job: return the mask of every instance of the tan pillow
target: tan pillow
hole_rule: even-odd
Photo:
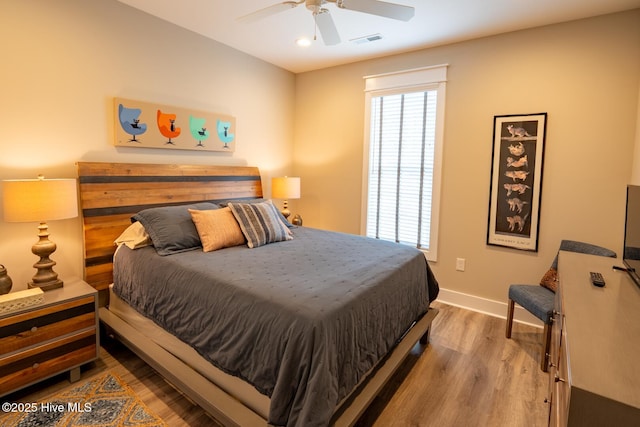
[[[545,274],[541,280],[540,285],[544,287],[549,289],[555,293],[557,290],[558,276],[556,268],[551,267]]]
[[[214,251],[222,248],[235,246],[245,244],[245,237],[229,207],[213,210],[197,210],[189,209],[190,214],[198,232],[204,251],[207,252]]]

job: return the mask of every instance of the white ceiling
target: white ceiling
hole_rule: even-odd
[[[304,36],[313,39],[315,27],[312,13],[302,5],[262,19],[256,22],[238,22],[238,18],[265,7],[278,3],[283,0],[158,0],[118,0],[121,2],[296,73],[308,71],[365,59],[528,28],[632,9],[640,7],[640,0],[388,0],[396,3],[415,7],[415,16],[408,23],[338,8],[333,4],[327,4],[343,43],[325,47],[319,34],[311,46],[304,48],[296,46],[295,40]],[[357,45],[351,39],[377,34],[382,36],[381,40]]]

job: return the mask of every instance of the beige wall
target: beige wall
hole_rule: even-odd
[[[17,178],[34,178],[39,172],[48,177],[76,177],[75,162],[80,160],[99,161],[216,164],[246,164],[260,166],[268,193],[271,174],[291,173],[295,78],[293,74],[215,42],[152,17],[115,1],[55,0],[11,1],[11,6],[3,7],[0,17],[0,39],[2,43],[0,114],[0,179]],[[123,97],[234,115],[237,120],[237,151],[232,154],[113,147],[112,97]],[[14,281],[14,289],[23,289],[35,271],[31,266],[37,259],[29,250],[37,238],[37,224],[11,224],[0,221],[0,263],[5,265]],[[58,244],[58,250],[52,257],[58,264],[55,269],[61,276],[82,275],[82,252],[81,221],[77,219],[50,222],[51,239]]]
[[[640,10],[518,32],[297,75],[294,159],[296,173],[302,177],[303,193],[294,210],[302,214],[306,225],[353,233],[360,232],[364,110],[363,76],[445,63],[449,64],[447,91],[439,252],[439,260],[432,265],[443,288],[498,301],[505,301],[508,283],[535,283],[549,266],[562,239],[584,240],[621,251],[624,218],[625,186],[630,180],[637,116],[640,74]],[[548,112],[548,121],[541,208],[539,248],[538,253],[526,252],[486,245],[493,119],[495,115],[536,113]],[[466,272],[455,272],[456,257],[466,258]]]
[[[364,97],[362,76],[443,63],[449,63],[439,259],[433,266],[443,287],[495,300],[505,300],[507,283],[536,281],[553,258],[560,238],[587,240],[620,250],[623,224],[624,186],[630,179],[638,104],[640,68],[640,10],[488,38],[295,75],[113,1],[56,0],[24,0],[4,9],[0,21],[0,38],[3,42],[0,153],[0,178],[30,178],[41,172],[49,177],[74,177],[77,160],[176,163],[249,164],[261,167],[268,196],[270,176],[294,172],[302,177],[303,199],[291,201],[292,211],[301,213],[307,226],[359,233]],[[485,245],[493,115],[544,112],[549,113],[539,253],[528,253]],[[238,149],[233,155],[113,147],[111,99],[115,96],[227,113],[238,119]],[[33,274],[34,257],[29,250],[36,237],[35,224],[0,224],[0,259],[15,281],[14,289],[21,289]],[[81,224],[79,218],[50,223],[51,238],[60,246],[54,257],[60,276],[82,275]],[[455,257],[467,258],[467,271],[454,272]]]
[[[632,166],[632,172],[631,176],[630,183],[634,185],[640,185],[640,87],[639,89],[638,100],[637,119],[636,124],[635,145],[633,161]]]

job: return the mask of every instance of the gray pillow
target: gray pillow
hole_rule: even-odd
[[[163,256],[197,249],[201,247],[201,242],[196,228],[192,220],[188,209],[204,210],[219,209],[219,206],[212,203],[205,202],[186,205],[159,207],[146,209],[136,214],[132,217],[132,222],[138,221],[142,224],[149,235],[154,246],[158,254]]]
[[[277,210],[269,200],[263,203],[229,203],[228,205],[237,221],[247,241],[248,248],[254,248],[268,244],[292,239],[291,233],[288,229],[282,222],[277,214]]]
[[[220,201],[215,202],[221,207],[227,207],[229,203],[243,203],[248,204],[263,203],[271,199],[257,198],[251,199],[232,199]],[[296,228],[296,226],[290,223],[278,209],[276,208],[277,213],[281,221],[289,228]]]

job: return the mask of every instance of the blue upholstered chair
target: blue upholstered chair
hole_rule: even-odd
[[[506,337],[511,339],[514,309],[514,304],[517,303],[531,313],[544,322],[544,344],[541,359],[541,368],[544,372],[548,372],[549,355],[549,351],[551,339],[551,327],[554,304],[555,292],[547,287],[539,285],[525,285],[516,284],[510,285],[508,295],[509,299],[508,308],[506,330]],[[559,250],[589,254],[614,258],[617,256],[615,252],[602,247],[591,244],[562,239]],[[558,261],[557,254],[548,273],[543,277],[543,281],[553,280],[553,272],[557,271]]]

